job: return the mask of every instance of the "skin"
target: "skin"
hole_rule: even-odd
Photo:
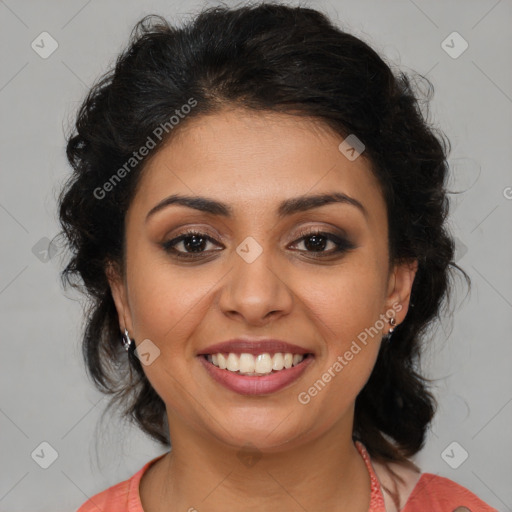
[[[298,401],[298,394],[308,390],[350,347],[364,329],[375,325],[380,315],[393,310],[397,325],[404,319],[417,266],[415,261],[389,266],[387,212],[381,189],[364,155],[351,162],[337,149],[343,138],[315,120],[274,113],[256,113],[228,107],[222,112],[194,119],[180,127],[173,138],[148,161],[126,216],[125,272],[108,271],[121,329],[127,328],[136,345],[148,338],[160,349],[160,355],[143,370],[166,406],[173,450],[149,469],[140,483],[141,501],[146,512],[198,510],[202,511],[313,511],[322,510],[367,512],[370,498],[370,478],[352,439],[354,402],[373,370],[382,337],[390,328],[387,322],[359,353],[305,406]],[[307,371],[288,387],[270,395],[242,396],[213,381],[195,355],[203,348],[242,335],[279,338],[307,348],[316,356]],[[292,197],[339,191],[358,200],[366,210],[366,215],[350,204],[334,203],[282,218],[276,217],[277,204]],[[146,219],[151,208],[172,194],[203,196],[227,203],[235,211],[231,220],[182,206],[170,205]],[[162,243],[176,237],[192,227],[215,239],[194,262],[180,260],[162,247]],[[346,252],[321,258],[309,239],[301,238],[300,230],[315,228],[350,240],[356,247]],[[248,264],[235,250],[247,236],[255,238],[263,252],[254,262]],[[262,456],[251,468],[242,463],[236,454],[250,441]],[[322,251],[328,253],[337,246],[328,240]],[[182,242],[175,249],[187,252]]]

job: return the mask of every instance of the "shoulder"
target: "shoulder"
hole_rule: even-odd
[[[402,464],[389,462],[383,463],[372,459],[372,464],[382,489],[386,512],[424,512],[428,510],[434,512],[499,512],[488,505],[470,491],[459,484],[447,478],[429,473],[422,473]],[[398,497],[398,508],[393,498],[393,493]]]
[[[403,512],[417,512],[426,510],[426,506],[430,510],[453,512],[499,512],[484,502],[470,491],[459,484],[447,478],[428,473],[422,473],[421,477],[410,495]]]
[[[76,512],[96,512],[100,510],[104,512],[115,512],[127,509],[131,480],[135,477],[131,477],[131,478],[115,485],[95,495],[87,500]]]
[[[127,480],[120,482],[97,494],[88,499],[76,512],[111,512],[143,512],[139,491],[139,484],[142,477],[149,467],[166,454],[164,453],[146,463],[143,467]]]
[[[128,498],[130,491],[130,479],[112,486],[88,499],[76,512],[98,512],[98,510],[102,510],[104,512],[115,512],[123,510],[127,510],[128,502]]]

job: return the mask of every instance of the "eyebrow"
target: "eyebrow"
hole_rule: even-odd
[[[367,219],[368,213],[363,204],[354,198],[340,192],[334,192],[332,193],[300,196],[282,201],[279,205],[277,212],[278,217],[281,218],[330,204],[338,203],[351,205],[357,208]],[[234,212],[231,206],[213,199],[199,196],[186,196],[174,194],[162,200],[149,211],[146,217],[146,221],[154,214],[171,205],[179,205],[188,207],[206,213],[227,218],[232,218]]]

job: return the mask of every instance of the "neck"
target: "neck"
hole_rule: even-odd
[[[317,510],[320,503],[324,509],[339,512],[368,512],[370,498],[370,478],[366,466],[351,437],[351,429],[343,429],[337,425],[320,437],[296,445],[264,450],[241,450],[212,437],[208,438],[201,436],[187,425],[181,425],[173,417],[168,423],[173,425],[170,438],[175,441],[171,452],[154,465],[153,478],[141,481],[140,491],[143,508],[148,512],[183,510],[217,512],[227,512],[243,510],[248,512],[264,510],[270,512],[286,510]]]

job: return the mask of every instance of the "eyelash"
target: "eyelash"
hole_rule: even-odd
[[[314,230],[304,230],[300,231],[299,236],[294,243],[300,242],[310,237],[316,236],[320,236],[332,242],[338,247],[333,250],[329,251],[300,251],[319,255],[314,258],[320,258],[344,253],[357,247],[347,239],[339,237],[331,233],[313,229]],[[213,238],[199,231],[189,230],[174,238],[161,244],[165,251],[171,253],[176,257],[180,259],[200,259],[207,251],[195,253],[189,253],[177,251],[174,247],[185,239],[195,236],[199,237],[209,242],[217,243]]]

